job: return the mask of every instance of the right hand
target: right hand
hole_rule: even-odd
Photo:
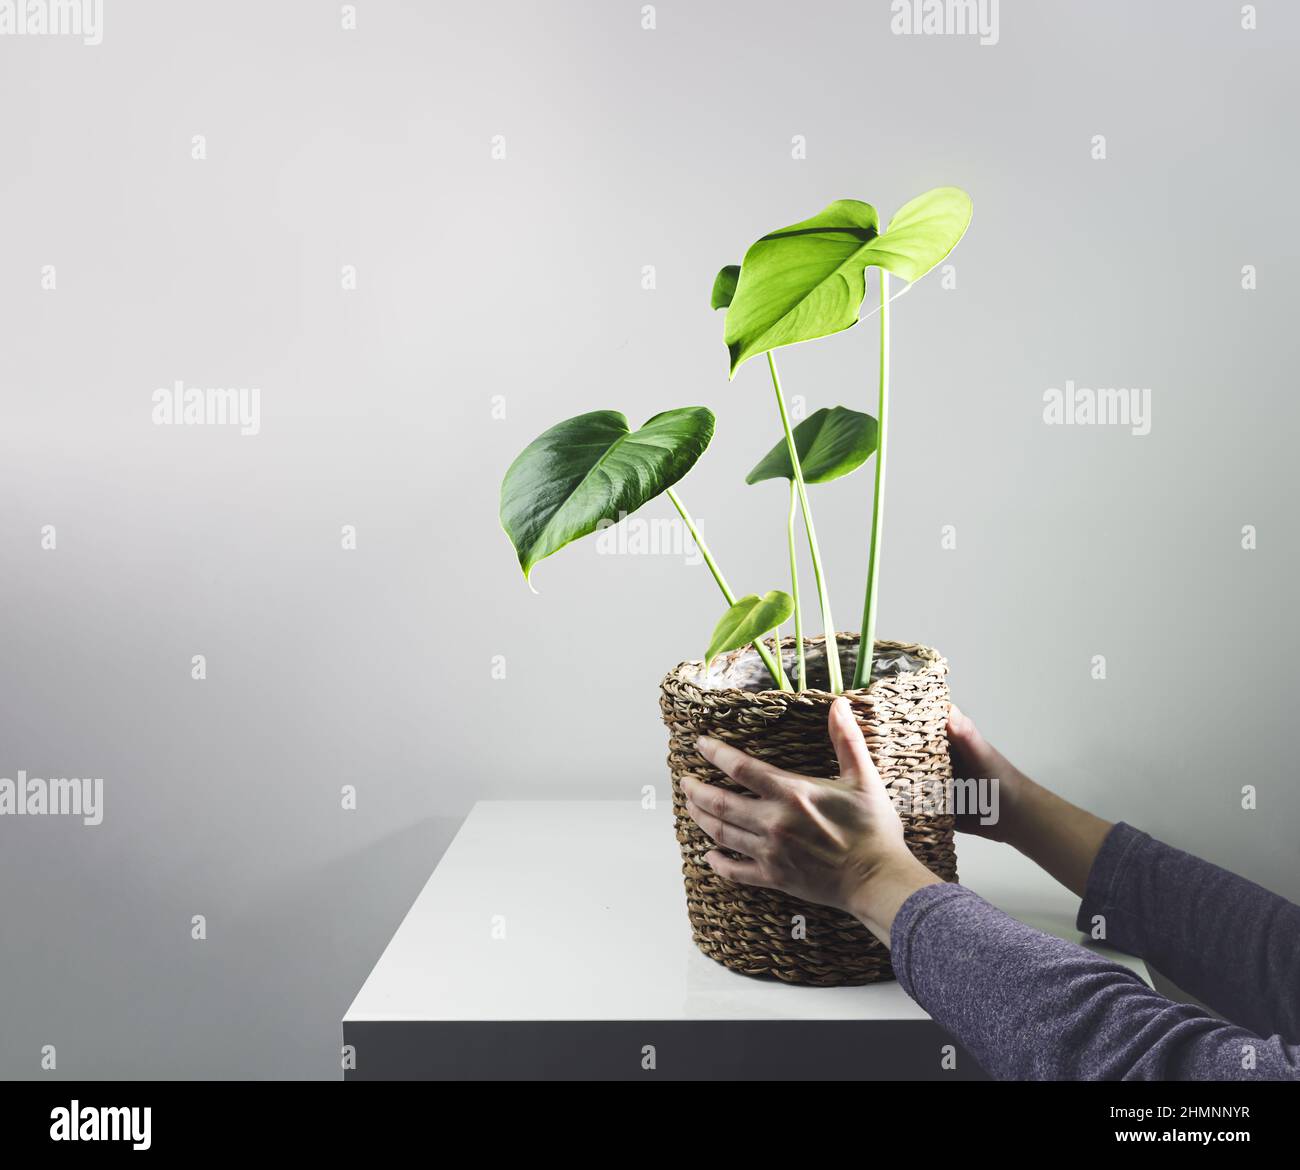
[[[827,728],[838,759],[838,778],[810,777],[786,772],[715,739],[700,738],[696,748],[705,759],[753,794],[751,798],[686,775],[681,782],[688,813],[715,844],[743,854],[739,860],[713,848],[704,859],[718,875],[731,881],[782,890],[804,900],[835,907],[854,915],[887,946],[894,917],[911,892],[941,880],[911,853],[905,841],[903,824],[871,757],[848,700],[841,697],[831,705]]]

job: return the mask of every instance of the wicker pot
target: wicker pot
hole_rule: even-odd
[[[715,874],[702,858],[715,844],[686,813],[680,782],[684,775],[733,789],[739,787],[705,761],[693,747],[700,734],[718,738],[791,772],[826,777],[837,775],[836,758],[827,733],[828,710],[835,696],[820,688],[797,694],[768,689],[772,680],[751,646],[718,659],[703,679],[699,662],[681,663],[661,684],[661,712],[671,735],[669,757],[676,831],[682,854],[688,913],[696,945],[711,959],[745,974],[821,986],[863,984],[893,978],[888,950],[847,913],[808,903],[777,891],[733,883]],[[946,811],[951,774],[946,735],[949,698],[946,682],[947,663],[935,650],[911,644],[879,641],[877,660],[899,651],[919,660],[920,670],[877,677],[868,689],[847,692],[873,757],[903,819],[907,841],[914,854],[944,880],[957,880],[952,816]],[[824,639],[805,640],[809,687],[827,686]],[[857,635],[838,635],[845,677],[850,677],[856,657]],[[782,642],[783,660],[793,678],[794,640]],[[796,915],[803,917],[804,931],[796,931]]]

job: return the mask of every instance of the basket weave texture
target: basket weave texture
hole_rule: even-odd
[[[676,833],[682,855],[688,914],[696,944],[703,953],[726,967],[749,975],[819,986],[864,984],[894,978],[887,949],[848,913],[805,902],[779,891],[735,883],[718,876],[702,859],[716,845],[687,814],[680,783],[684,775],[740,792],[741,788],[702,758],[693,746],[700,735],[715,737],[785,770],[817,777],[836,777],[839,768],[827,731],[829,708],[836,696],[822,689],[793,693],[754,688],[772,684],[751,646],[720,658],[703,679],[699,662],[681,663],[661,683],[661,710],[670,734],[669,754]],[[846,691],[877,767],[903,819],[906,840],[913,854],[943,880],[957,881],[952,815],[946,811],[952,776],[946,734],[949,701],[946,660],[929,647],[878,640],[877,657],[895,650],[910,653],[924,664],[921,670],[876,678],[867,690]],[[825,639],[805,639],[811,683],[825,677]],[[838,640],[847,677],[855,655],[857,635],[839,634]],[[795,640],[783,640],[782,655],[790,675]]]

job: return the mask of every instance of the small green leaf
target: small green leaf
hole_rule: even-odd
[[[741,647],[755,641],[790,618],[794,608],[793,598],[783,591],[770,591],[761,598],[757,595],[748,595],[735,602],[723,616],[714,630],[705,661],[706,669],[718,655]]]
[[[740,265],[729,265],[722,268],[716,276],[711,295],[711,308],[715,310],[728,307],[733,300],[740,273]]]
[[[724,335],[731,359],[731,375],[748,358],[775,348],[826,336],[855,325],[865,293],[865,267],[877,265],[908,281],[917,280],[945,258],[964,233],[971,217],[971,198],[957,187],[943,187],[926,192],[901,208],[885,232],[880,233],[877,213],[871,205],[855,200],[834,201],[814,217],[764,236],[747,251],[727,314]]]
[[[685,407],[658,414],[633,433],[624,414],[614,411],[595,411],[566,420],[543,433],[515,459],[501,483],[500,522],[514,546],[526,580],[538,562],[608,521],[615,523],[673,485],[687,473],[708,446],[714,433],[715,416],[705,407]]]
[[[840,406],[819,409],[797,426],[793,434],[805,482],[810,484],[830,482],[854,471],[876,451],[878,436],[877,421],[869,415]],[[775,478],[794,479],[787,441],[783,437],[749,474],[745,481],[750,484]]]

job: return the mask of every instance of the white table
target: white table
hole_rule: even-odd
[[[812,988],[744,977],[705,958],[691,941],[677,847],[667,803],[648,811],[635,802],[571,801],[484,801],[476,804],[345,1015],[344,1042],[354,1047],[356,1066],[347,1079],[454,1078],[837,1077],[979,1077],[980,1071],[960,1049],[956,1071],[940,1069],[940,1048],[951,1039],[893,981],[860,987]],[[1016,918],[1061,937],[1082,941],[1074,926],[1077,898],[1012,849],[960,835],[957,853],[962,881]],[[1096,949],[1150,980],[1141,961],[1097,945]],[[654,1048],[654,1070],[643,1068],[647,1045]]]

